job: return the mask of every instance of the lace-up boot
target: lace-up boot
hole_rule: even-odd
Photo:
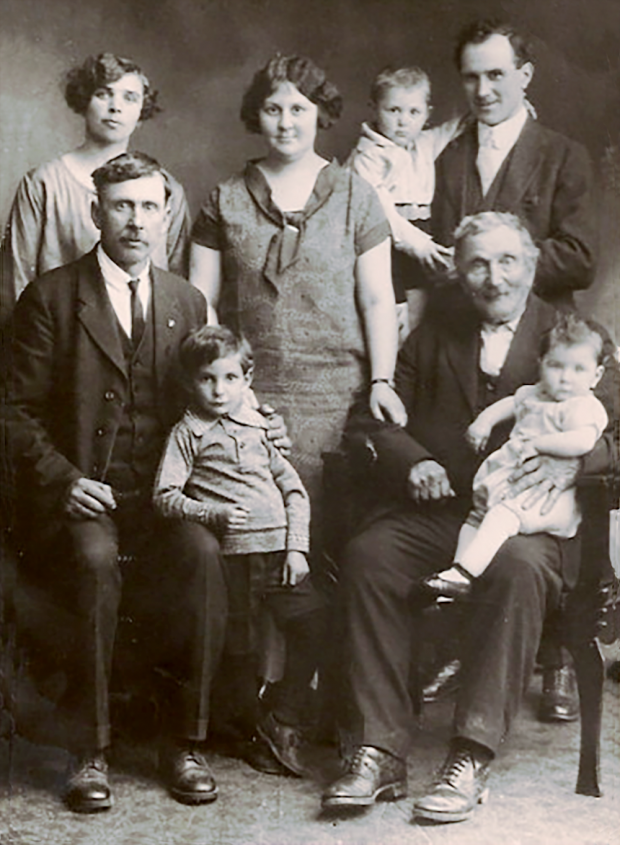
[[[464,820],[471,816],[477,805],[485,802],[488,795],[487,781],[489,773],[489,764],[493,754],[472,743],[456,743],[450,752],[434,783],[428,793],[414,804],[414,816],[439,822],[456,822]]]
[[[372,746],[361,746],[355,752],[344,775],[332,784],[323,795],[322,804],[323,808],[369,806],[380,798],[384,800],[396,800],[407,795],[407,775],[405,762],[400,758]]]

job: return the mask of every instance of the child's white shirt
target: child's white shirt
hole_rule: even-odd
[[[416,253],[431,237],[413,225],[412,221],[430,218],[430,207],[435,187],[435,160],[443,150],[463,129],[462,118],[456,118],[422,132],[411,149],[405,149],[364,123],[359,141],[349,157],[347,165],[352,168],[376,189],[391,227],[394,245],[403,251]]]

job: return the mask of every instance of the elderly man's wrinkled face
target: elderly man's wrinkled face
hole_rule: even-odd
[[[467,236],[458,250],[457,266],[462,282],[469,293],[477,309],[485,321],[496,324],[508,322],[519,317],[523,310],[534,279],[536,264],[535,259],[526,252],[520,232],[508,226],[502,225],[484,232]]]

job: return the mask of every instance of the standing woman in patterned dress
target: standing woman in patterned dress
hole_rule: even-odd
[[[276,56],[257,72],[243,99],[240,116],[248,131],[261,134],[267,145],[266,157],[248,162],[244,170],[216,187],[201,210],[193,228],[189,279],[202,290],[220,321],[245,335],[255,351],[254,387],[260,399],[283,412],[293,444],[291,459],[309,492],[312,504],[314,550],[320,552],[322,454],[337,448],[346,416],[355,393],[366,387],[373,416],[403,424],[407,418],[391,384],[397,349],[397,322],[391,281],[389,228],[375,191],[362,178],[323,158],[315,149],[317,129],[330,127],[340,115],[343,100],[312,60],[297,56]]]
[[[91,218],[91,206],[96,197],[91,173],[112,158],[126,151],[132,134],[140,123],[151,118],[161,110],[157,104],[157,95],[140,67],[134,61],[109,53],[89,57],[78,67],[71,69],[66,76],[65,99],[70,108],[85,119],[85,139],[79,147],[30,171],[19,183],[10,214],[3,246],[3,276],[1,310],[3,317],[8,317],[16,300],[29,282],[46,272],[73,261],[92,249],[99,239],[99,232]],[[183,187],[167,173],[171,191],[170,201],[171,213],[166,240],[154,251],[153,260],[158,267],[186,276],[189,229],[189,214]]]

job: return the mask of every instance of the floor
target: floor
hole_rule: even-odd
[[[64,808],[59,798],[67,757],[59,747],[42,744],[50,713],[30,711],[29,739],[10,735],[8,719],[4,719],[4,739],[0,740],[0,845],[256,845],[445,845],[548,845],[618,845],[620,841],[620,685],[606,681],[602,769],[604,796],[597,799],[574,794],[579,738],[579,724],[541,725],[534,716],[540,679],[534,678],[521,716],[502,755],[494,765],[489,801],[468,822],[441,826],[416,824],[411,817],[412,797],[395,803],[382,803],[352,818],[328,817],[318,812],[321,787],[338,771],[335,749],[317,748],[310,758],[313,777],[307,781],[259,774],[242,761],[211,754],[211,762],[221,795],[213,805],[191,808],[174,803],[158,782],[153,748],[122,744],[115,749],[111,780],[116,803],[110,812],[93,816],[74,815]],[[452,705],[449,699],[426,707],[409,762],[409,796],[420,794],[443,758]]]

